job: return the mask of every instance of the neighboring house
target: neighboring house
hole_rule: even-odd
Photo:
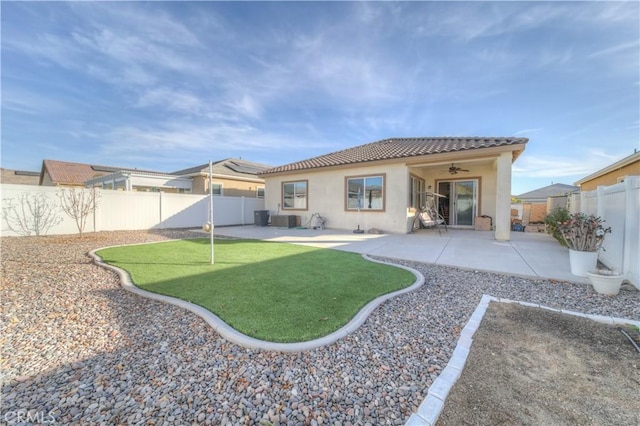
[[[192,183],[191,179],[170,174],[158,172],[131,170],[118,170],[118,171],[87,180],[84,186],[91,187],[99,187],[103,189],[112,190],[147,192],[188,193],[192,193]]]
[[[510,239],[511,170],[513,162],[525,149],[528,138],[454,137],[391,138],[266,170],[260,175],[265,178],[266,187],[265,208],[278,214],[300,215],[302,224],[306,222],[314,212],[326,217],[328,227],[339,229],[374,228],[393,233],[410,233],[415,210],[425,203],[424,192],[436,192],[447,197],[439,198],[439,207],[450,226],[473,228],[477,217],[484,215],[492,217],[496,238],[502,240]]]
[[[265,182],[263,178],[259,176],[260,173],[271,168],[271,166],[235,158],[230,158],[212,163],[212,183],[214,195],[219,195],[241,197],[264,198],[265,190]],[[198,194],[205,194],[209,193],[209,164],[207,163],[198,166],[173,172],[173,175],[192,178],[192,192]]]
[[[517,202],[511,206],[517,211],[517,215],[512,211],[512,223],[520,223],[526,226],[526,231],[544,231],[544,226],[535,227],[530,225],[539,224],[543,224],[546,217],[550,211],[557,207],[567,207],[567,199],[568,195],[575,192],[579,192],[579,187],[560,183],[556,183],[521,194],[516,196]]]
[[[546,205],[548,197],[563,196],[580,190],[579,186],[567,185],[569,184],[556,183],[515,196],[518,200],[524,203],[543,203]]]
[[[42,164],[42,168],[40,173],[39,184],[45,186],[86,187],[85,182],[95,178],[115,173],[119,171],[140,172],[136,169],[97,165],[45,159]]]
[[[137,169],[69,162],[44,159],[40,176],[40,185],[45,186],[78,187],[100,187],[104,189],[109,189],[129,191],[152,192],[162,191],[167,192],[191,192],[191,183],[189,179],[179,179],[175,176],[153,171],[146,171]]]
[[[0,183],[7,184],[32,185],[39,185],[39,178],[40,174],[39,172],[16,170],[0,168],[1,173],[0,178]]]
[[[634,153],[618,161],[583,178],[574,184],[579,186],[581,191],[589,191],[597,189],[598,186],[610,186],[624,181],[629,176],[640,176],[640,152],[634,149]]]
[[[208,193],[208,164],[170,173],[144,170],[50,160],[44,160],[40,177],[40,184],[47,186],[99,187],[105,189],[128,191],[182,193],[204,194]],[[258,172],[268,169],[270,166],[254,163],[239,159],[227,159],[214,163],[213,170],[214,194],[232,196],[264,197],[264,179],[257,177]]]

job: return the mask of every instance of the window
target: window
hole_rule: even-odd
[[[257,189],[257,198],[264,198],[265,194],[265,187],[262,187],[258,186]]]
[[[411,176],[410,179],[411,184],[410,201],[410,206],[418,210],[425,206],[425,182],[424,180],[414,176]]]
[[[299,181],[297,182],[283,182],[282,191],[283,196],[282,205],[282,209],[288,209],[307,210],[308,203],[307,196],[307,191],[308,181]]]
[[[356,210],[359,208],[362,210],[384,210],[384,175],[378,175],[376,176],[352,177],[346,179],[346,210]]]
[[[222,184],[220,183],[212,183],[213,195],[223,195]]]

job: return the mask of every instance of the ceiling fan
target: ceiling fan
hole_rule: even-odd
[[[459,172],[469,172],[469,170],[460,168],[461,167],[456,167],[453,162],[448,170],[450,174],[452,174],[453,175],[458,173]]]

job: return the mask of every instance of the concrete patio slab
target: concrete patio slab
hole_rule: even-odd
[[[355,234],[349,231],[328,229],[320,230],[293,228],[262,227],[251,225],[245,226],[219,227],[215,230],[215,235],[283,242],[317,247],[330,248],[374,256],[384,257],[514,275],[574,282],[588,284],[588,279],[570,274],[568,250],[547,234],[511,232],[511,241],[499,241],[495,239],[492,232],[455,229],[444,230],[424,229],[408,235],[390,234]]]
[[[549,235],[538,233],[514,233],[510,242],[511,246],[525,259],[529,267],[533,270],[536,275],[566,281],[588,282],[588,280],[571,274],[569,264],[569,254],[568,249],[560,245]]]
[[[452,238],[452,239],[438,260],[438,264],[498,272],[518,275],[537,276],[535,272],[509,242],[493,241],[484,239],[462,238]]]

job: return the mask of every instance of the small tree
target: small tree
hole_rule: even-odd
[[[62,217],[59,215],[60,209],[56,202],[48,197],[44,194],[36,194],[24,192],[20,194],[14,199],[3,199],[2,212],[2,216],[10,230],[20,235],[29,236],[33,233],[37,236],[44,235],[54,226],[62,222]]]
[[[85,227],[87,219],[91,213],[95,211],[98,201],[98,194],[96,194],[95,188],[90,189],[78,188],[62,188],[59,194],[61,201],[62,210],[75,221],[81,238]]]
[[[564,222],[568,221],[570,218],[570,212],[566,208],[560,207],[556,207],[545,217],[544,221],[546,225],[546,229],[547,233],[552,235],[553,237],[557,239],[560,244],[564,246],[568,245],[563,237],[561,232],[558,227],[558,224]]]

